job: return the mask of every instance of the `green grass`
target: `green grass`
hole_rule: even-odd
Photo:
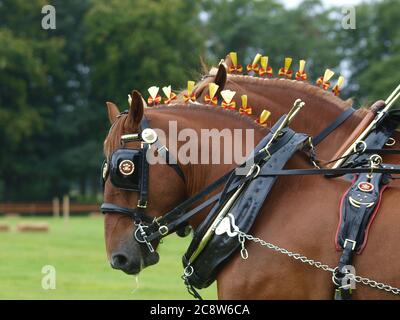
[[[137,282],[133,276],[129,276],[120,271],[114,270],[110,267],[106,258],[103,231],[103,217],[72,217],[66,225],[62,219],[44,218],[0,218],[0,222],[7,223],[13,228],[8,232],[0,232],[0,299],[192,299],[181,280],[182,268],[181,258],[190,240],[189,237],[183,239],[173,235],[167,237],[159,248],[160,262],[142,271]],[[16,231],[15,224],[30,221],[40,222],[45,221],[50,224],[50,233],[21,233]],[[41,271],[44,265],[53,265],[56,269],[56,290],[44,290],[41,285],[43,275]],[[216,287],[214,285],[200,292],[204,299],[216,299]]]

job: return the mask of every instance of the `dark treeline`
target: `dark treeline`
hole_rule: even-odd
[[[176,90],[184,86],[188,79],[197,80],[201,72],[201,60],[214,65],[230,51],[237,51],[242,63],[248,63],[257,52],[268,55],[275,70],[282,65],[285,56],[292,56],[297,68],[297,59],[306,58],[308,74],[314,79],[328,67],[338,72],[345,69],[347,76],[344,97],[355,97],[367,103],[386,96],[398,82],[397,71],[400,65],[400,1],[394,0],[369,2],[356,7],[356,29],[345,30],[342,26],[342,8],[324,8],[318,0],[305,1],[297,8],[288,10],[277,0],[205,0],[197,1],[175,0],[70,0],[66,1],[24,0],[0,0],[0,201],[45,200],[67,193],[81,200],[94,201],[99,193],[99,169],[102,158],[102,143],[109,125],[105,111],[105,100],[115,101],[123,110],[127,107],[127,95],[134,87],[147,95],[146,89],[152,85],[171,85]],[[43,15],[40,10],[48,3],[56,8],[56,30],[43,30],[41,24]]]

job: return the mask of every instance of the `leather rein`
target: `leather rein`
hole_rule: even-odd
[[[154,130],[150,128],[147,119],[143,118],[140,126],[141,130],[140,134],[126,135],[125,139],[140,141],[142,145],[141,173],[138,204],[135,209],[122,207],[113,203],[102,203],[101,208],[102,213],[121,214],[126,215],[133,219],[137,228],[135,235],[136,240],[140,243],[146,244],[150,251],[154,251],[151,242],[162,238],[176,231],[203,209],[216,202],[223,196],[249,180],[257,178],[258,173],[253,166],[246,166],[247,161],[239,167],[247,167],[249,172],[233,184],[226,183],[235,176],[235,169],[230,171],[162,216],[154,218],[144,213],[147,207],[149,174],[149,164],[145,155],[150,147],[154,145],[166,161],[185,182],[185,177],[181,169],[166,147],[159,140]],[[340,168],[336,169],[320,168],[316,163],[314,146],[322,141],[354,113],[354,108],[343,113],[331,124],[313,139],[309,138],[301,150],[306,153],[310,160],[314,165],[315,169],[285,169],[272,171],[259,176],[312,175],[324,175],[329,178],[350,174],[371,173],[400,174],[400,167],[373,166],[368,163],[358,163],[353,167]],[[263,148],[266,144],[265,137],[256,147],[250,160],[256,164],[270,155],[271,150]],[[229,190],[224,190],[212,196],[194,208],[191,207],[201,199],[208,195],[224,184],[229,185]],[[354,154],[379,153],[385,153],[400,154],[400,150],[371,150],[355,150]],[[288,138],[284,135],[273,143],[271,148],[279,148],[287,142]],[[103,172],[103,185],[109,176]],[[149,134],[145,135],[146,129]]]

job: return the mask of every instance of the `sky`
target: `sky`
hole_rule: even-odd
[[[329,7],[334,5],[337,6],[345,6],[355,5],[362,2],[362,0],[322,0],[322,4],[323,3],[325,7]],[[280,0],[286,7],[291,8],[295,7],[303,0]]]

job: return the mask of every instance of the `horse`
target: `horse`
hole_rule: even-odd
[[[226,71],[232,64],[229,55],[219,64],[218,68],[213,67],[196,85],[193,92],[199,102],[204,101],[204,97],[208,92],[208,83],[213,82],[219,86],[218,92],[227,89],[237,92],[233,99],[240,106],[240,96],[244,94],[248,95],[248,100],[253,110],[253,115],[258,117],[265,108],[271,112],[270,123],[276,122],[282,114],[286,112],[292,101],[299,98],[306,102],[308,110],[313,111],[300,113],[290,126],[297,132],[303,132],[314,137],[330,124],[347,109],[353,105],[353,99],[343,100],[334,94],[306,81],[291,80],[284,78],[263,78],[246,75],[230,74]],[[318,145],[318,155],[321,159],[326,161],[338,158],[354,141],[373,119],[376,111],[384,105],[384,101],[378,100],[369,108],[359,108],[340,126],[340,130],[334,131]],[[398,163],[398,157],[394,155],[386,155],[384,160],[390,163]],[[393,136],[396,141],[400,141],[400,132],[396,131]]]
[[[338,208],[341,197],[348,188],[350,183],[340,179],[329,180],[321,176],[285,176],[278,179],[264,204],[250,232],[253,235],[291,251],[300,253],[331,266],[337,265],[340,254],[335,248],[334,237],[339,217]],[[248,260],[243,260],[238,252],[218,271],[217,280],[218,299],[332,299],[334,286],[329,273],[318,270],[247,240]],[[138,133],[144,115],[152,127],[169,133],[169,121],[177,121],[177,131],[189,128],[199,134],[204,128],[221,130],[248,129],[254,131],[254,143],[258,142],[268,133],[268,129],[257,124],[251,119],[236,112],[212,106],[179,104],[145,108],[143,100],[138,92],[134,91],[128,113],[120,113],[116,105],[108,101],[107,107],[111,128],[104,142],[104,152],[106,159],[121,146],[121,135]],[[400,195],[399,188],[389,187],[386,191],[378,214],[369,233],[369,242],[362,254],[355,257],[354,262],[357,274],[398,287],[400,283],[398,275],[400,253],[397,245],[400,240],[398,229],[400,217],[396,209],[396,201]],[[184,180],[167,165],[158,163],[149,166],[149,190],[146,214],[151,217],[159,217],[236,166],[234,163],[214,164],[181,163],[178,157],[178,164],[184,175]],[[159,256],[156,251],[150,252],[148,248],[134,239],[133,234],[138,227],[127,215],[105,212],[105,239],[107,255],[112,267],[128,274],[138,274],[145,268],[158,262]],[[139,197],[138,192],[131,192],[116,188],[108,178],[105,182],[104,201],[128,208],[135,208]],[[390,299],[395,297],[384,291],[365,286],[358,285],[353,295],[354,299]],[[309,168],[309,162],[301,153],[296,153],[287,164],[288,168]],[[194,231],[208,212],[209,206],[189,222]],[[177,144],[180,148],[184,144],[172,136],[166,135],[163,145]],[[139,142],[126,142],[126,148],[139,148]],[[240,141],[246,147],[250,142],[242,136]],[[221,146],[217,152],[222,158],[225,148]],[[300,112],[316,112],[312,109]],[[153,243],[155,249],[159,243]]]

